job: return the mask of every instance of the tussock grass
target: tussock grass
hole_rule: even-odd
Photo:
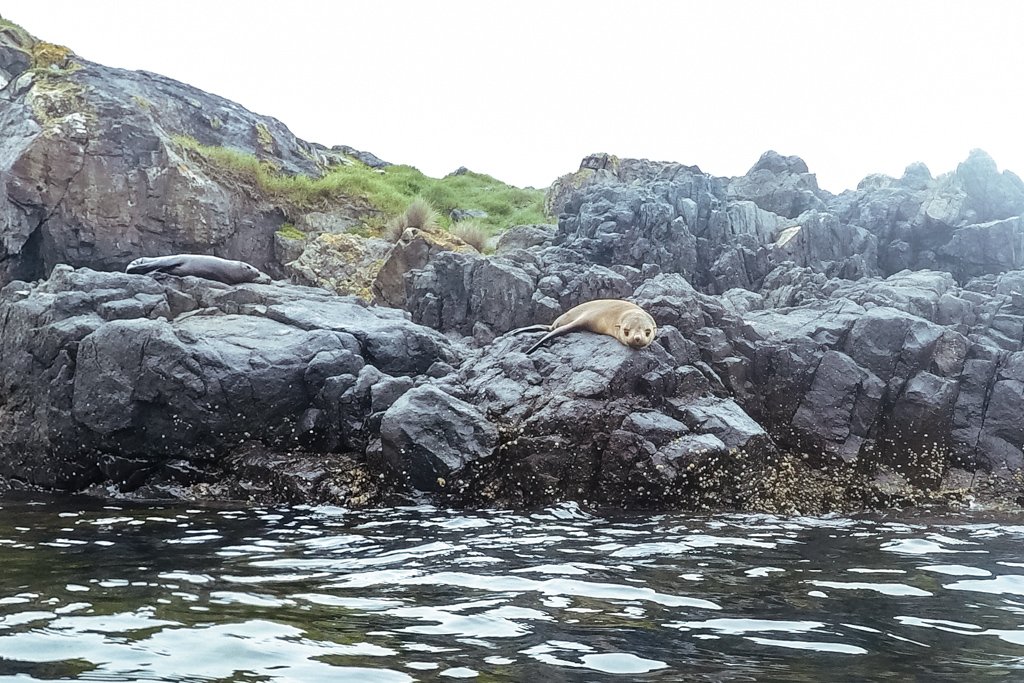
[[[398,242],[406,229],[410,227],[428,231],[438,230],[439,225],[438,221],[439,215],[432,205],[421,197],[415,197],[402,213],[389,219],[383,230],[383,237],[392,242]]]
[[[375,170],[358,162],[331,168],[319,179],[303,175],[287,176],[275,166],[250,154],[224,147],[206,146],[187,136],[177,136],[174,141],[185,150],[201,157],[209,164],[255,186],[270,199],[300,209],[325,208],[335,203],[350,202],[355,197],[383,214],[377,225],[384,227],[388,217],[401,217],[417,197],[424,200],[439,214],[435,220],[440,227],[450,227],[448,215],[455,208],[485,210],[489,216],[479,219],[484,230],[492,234],[517,224],[544,223],[543,191],[513,187],[485,174],[468,172],[439,179],[427,176],[411,166],[397,165]]]
[[[406,208],[404,215],[406,226],[427,230],[437,230],[439,214],[427,200],[421,197],[416,197]]]
[[[487,231],[479,221],[474,219],[461,221],[453,224],[451,230],[452,234],[482,253],[484,252],[489,235]]]
[[[397,243],[401,238],[406,228],[404,214],[393,217],[386,222],[381,231],[381,236],[386,240],[393,243]]]

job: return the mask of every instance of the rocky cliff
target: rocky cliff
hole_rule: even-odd
[[[376,164],[384,163],[372,156],[343,146],[332,150],[297,139],[280,121],[253,113],[235,103],[157,74],[110,68],[84,60],[66,48],[39,41],[15,25],[0,26],[0,136],[3,152],[0,156],[0,280],[43,278],[58,262],[99,269],[120,269],[136,256],[180,252],[202,252],[247,261],[272,274],[282,274],[282,263],[275,249],[275,233],[301,209],[256,186],[232,168],[202,153],[208,146],[260,160],[276,174],[318,177],[329,165],[360,159]],[[369,208],[357,198],[342,197],[335,204],[355,217]]]
[[[801,158],[767,152],[740,178],[712,177],[695,166],[594,155],[550,187],[546,202],[558,225],[510,226],[490,257],[411,228],[394,245],[349,234],[320,240],[321,252],[294,254],[277,233],[292,211],[307,210],[253,186],[209,158],[210,147],[238,149],[283,175],[315,177],[335,163],[379,163],[373,155],[303,143],[278,122],[164,77],[97,66],[9,26],[0,28],[0,127],[0,237],[0,473],[7,485],[136,495],[374,504],[421,492],[458,504],[538,505],[565,498],[621,507],[700,507],[806,511],[982,498],[1012,503],[1024,493],[1024,183],[979,150],[943,176],[913,163],[899,179],[873,175],[838,197],[822,190]],[[118,271],[135,256],[190,251],[240,258],[281,277],[287,252],[297,274],[323,269],[338,242],[352,262],[328,266],[338,280],[359,282],[362,300],[282,281],[231,287],[199,279],[127,275]],[[549,322],[570,306],[595,298],[629,298],[649,310],[660,325],[655,343],[640,352],[587,332],[565,336],[527,357],[532,338],[507,334],[518,326]],[[363,196],[330,197],[344,230],[370,210]]]

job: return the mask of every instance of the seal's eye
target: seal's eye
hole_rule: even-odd
[[[627,327],[626,326],[623,330],[624,334],[628,336],[629,334],[630,336],[630,329]]]
[[[649,337],[652,335],[652,331],[650,328],[646,328],[648,329],[645,329],[645,334],[648,338]]]

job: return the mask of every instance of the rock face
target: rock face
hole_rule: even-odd
[[[552,188],[563,211],[554,238],[511,243],[491,259],[469,254],[438,254],[407,277],[406,305],[416,322],[493,343],[437,386],[447,394],[469,403],[503,430],[496,464],[463,465],[462,490],[524,502],[576,495],[596,502],[628,505],[693,503],[700,495],[680,474],[697,468],[691,453],[670,468],[663,443],[643,430],[678,424],[669,442],[728,454],[738,464],[727,484],[720,464],[716,470],[718,503],[812,509],[840,503],[896,504],[938,495],[960,468],[997,474],[1002,492],[1015,497],[1024,460],[1024,436],[1013,421],[1022,405],[1015,367],[1024,348],[1024,291],[1018,245],[1024,203],[1020,180],[977,150],[953,173],[934,179],[921,165],[910,166],[902,179],[867,178],[857,190],[836,197],[819,190],[802,160],[767,152],[743,179],[716,179],[687,166],[597,156],[585,159],[580,173]],[[629,298],[648,309],[659,323],[659,345],[633,356],[610,341],[580,335],[556,348],[557,360],[520,356],[522,340],[501,336],[515,327],[549,322],[572,305],[599,297]],[[614,479],[610,452],[625,460],[626,479]],[[726,440],[706,425],[728,425],[744,436]],[[779,482],[786,473],[816,481],[812,487]],[[474,451],[454,436],[445,448],[461,453]],[[498,486],[489,476],[501,467],[508,473]],[[798,464],[780,465],[790,454],[801,454]]]
[[[405,280],[407,272],[421,268],[428,263],[433,256],[442,252],[464,252],[475,251],[458,238],[445,232],[421,230],[416,228],[407,228],[381,264],[371,286],[372,298],[381,305],[400,308],[404,308],[406,303],[406,289]]]
[[[274,234],[287,219],[276,205],[269,204],[211,166],[191,148],[191,143],[227,148],[266,160],[285,173],[318,176],[332,159],[330,151],[297,139],[280,121],[252,113],[233,102],[157,74],[122,70],[91,63],[58,46],[47,46],[13,27],[0,31],[0,70],[7,80],[0,111],[0,282],[45,277],[58,262],[104,270],[119,269],[138,256],[187,252],[206,253],[246,261],[276,276],[282,272],[274,247]]]
[[[937,177],[917,163],[898,178],[871,176],[838,197],[821,190],[802,159],[767,151],[741,178],[715,178],[692,166],[595,154],[551,186],[546,202],[558,226],[520,226],[503,235],[492,258],[435,234],[409,229],[396,246],[349,234],[356,200],[291,217],[210,165],[206,146],[228,146],[273,163],[284,172],[311,174],[352,156],[375,168],[388,165],[367,152],[306,144],[276,121],[166,78],[98,66],[6,27],[0,35],[0,213],[0,477],[4,484],[131,494],[369,505],[424,491],[450,504],[529,506],[570,499],[625,508],[698,507],[816,511],[984,496],[1013,503],[1024,494],[1024,182],[978,150],[951,172]],[[533,334],[510,335],[515,328],[552,321],[568,308],[595,298],[627,298],[648,309],[660,326],[655,343],[637,352],[599,334],[570,333],[527,357]],[[270,273],[335,291],[279,282],[231,286],[195,279],[113,273],[136,256],[190,251],[246,260]]]
[[[741,476],[766,467],[775,449],[767,435],[732,399],[715,395],[707,378],[691,363],[698,362],[697,351],[671,327],[665,327],[661,341],[638,353],[608,337],[582,333],[525,356],[530,339],[516,336],[502,337],[453,375],[438,381],[437,387],[467,409],[463,419],[476,429],[460,428],[461,419],[450,422],[457,427],[445,434],[443,445],[429,449],[432,453],[454,452],[463,459],[456,478],[449,475],[447,484],[456,499],[476,503],[534,505],[565,498],[626,507],[691,504],[698,500],[719,505],[735,505],[744,493],[736,489]],[[385,430],[382,434],[385,450],[402,450],[412,470],[427,458]],[[400,401],[386,412],[383,423],[415,421],[414,414]],[[734,475],[729,483],[717,490],[702,490],[701,481],[724,472]],[[480,425],[497,425],[498,443],[491,445],[489,429],[482,438]]]
[[[374,238],[364,238],[350,234],[323,233],[314,237],[301,240],[278,236],[279,243],[286,240],[297,242],[294,258],[285,262],[285,272],[298,284],[322,287],[338,293],[356,295],[367,301],[372,299],[372,287],[379,271],[393,250],[393,245],[386,240]]]
[[[0,292],[1,394],[0,427],[4,434],[0,466],[5,477],[50,488],[76,490],[108,480],[134,487],[171,478],[184,467],[200,470],[219,467],[252,442],[284,455],[307,447],[356,454],[359,463],[385,408],[434,364],[455,361],[453,344],[436,332],[411,323],[398,311],[376,308],[320,290],[281,284],[229,286],[201,279],[102,273],[59,265],[48,280],[34,285],[15,280]]]

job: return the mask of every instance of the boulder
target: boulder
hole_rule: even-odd
[[[438,491],[445,488],[447,481],[470,463],[486,458],[492,454],[498,443],[498,428],[488,421],[477,407],[454,397],[432,386],[422,386],[404,393],[385,413],[381,425],[381,440],[383,456],[392,467],[406,477],[412,486],[425,491]]]
[[[404,308],[406,304],[406,274],[414,270],[424,268],[438,253],[454,251],[462,254],[476,251],[456,237],[446,232],[421,230],[416,228],[407,228],[378,269],[371,288],[374,300],[378,304],[394,308]]]
[[[315,236],[304,243],[300,252],[296,257],[285,264],[285,273],[299,284],[321,287],[345,295],[355,295],[366,301],[373,300],[372,287],[393,246],[386,240],[374,238],[365,238],[349,234],[333,234],[327,233]]]

